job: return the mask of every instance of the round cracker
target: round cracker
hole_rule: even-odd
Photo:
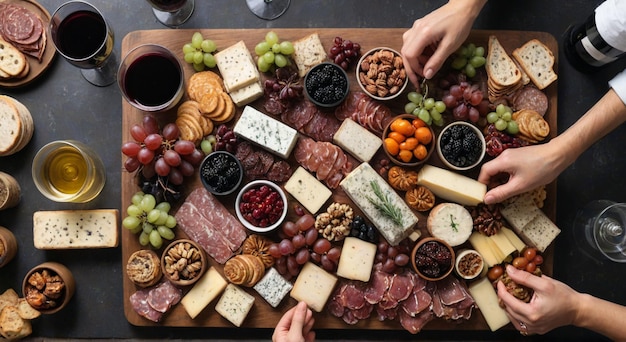
[[[213,112],[216,108],[218,104],[218,98],[220,93],[224,93],[213,88],[206,93],[202,96],[199,102],[199,108],[202,113],[209,113]]]
[[[201,71],[203,72],[198,72],[192,75],[188,82],[187,89],[188,96],[191,100],[200,101],[203,95],[207,93],[211,89],[218,89],[223,91],[223,83],[220,76],[215,73],[211,71]]]
[[[235,111],[235,107],[233,102],[230,97],[227,93],[221,93],[225,107],[221,115],[216,117],[212,118],[213,121],[220,123],[224,123],[230,121],[233,117],[234,119]]]

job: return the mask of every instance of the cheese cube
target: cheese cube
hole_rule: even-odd
[[[499,301],[495,290],[487,278],[482,278],[474,282],[469,287],[469,291],[476,303],[487,323],[491,331],[496,331],[510,322],[510,321],[504,310],[499,305]]]
[[[282,276],[275,268],[270,267],[262,279],[253,287],[272,307],[276,308],[287,294],[288,294],[294,286]]]
[[[258,70],[250,53],[243,41],[240,41],[223,50],[218,52],[214,55],[218,68],[223,79],[225,88],[229,92],[233,92],[257,81],[261,79]]]
[[[261,97],[264,93],[261,83],[258,81],[235,91],[231,91],[229,94],[233,102],[239,107],[241,107],[247,104],[252,102]]]
[[[369,281],[371,274],[377,249],[377,245],[362,240],[355,237],[345,237],[338,266],[337,275],[346,279],[357,280],[365,282]]]
[[[282,158],[287,159],[297,142],[298,134],[296,130],[250,106],[246,106],[243,111],[233,130],[236,135],[246,139],[254,143],[270,152],[275,154]]]
[[[542,254],[552,242],[560,233],[561,231],[543,212],[539,211],[539,215],[536,215],[522,230],[520,235],[528,244],[536,247]]]
[[[382,145],[382,139],[354,121],[348,118],[344,120],[342,124],[333,137],[333,142],[335,143],[357,159],[362,162],[369,162]]]
[[[337,277],[327,272],[318,266],[308,261],[303,267],[300,272],[291,291],[290,296],[298,301],[305,301],[311,309],[321,313],[337,282]]]
[[[362,163],[345,177],[345,179],[341,181],[340,185],[353,202],[355,203],[378,230],[383,237],[392,245],[398,245],[401,241],[409,236],[413,231],[413,227],[418,223],[418,218],[408,206],[404,200],[368,163]],[[379,210],[374,203],[380,203],[381,199],[377,197],[372,186],[373,182],[378,185],[383,195],[387,200],[400,214],[401,220],[400,224]]]
[[[214,299],[224,290],[228,283],[212,265],[206,273],[181,300],[181,304],[192,319],[193,319]]]
[[[286,191],[288,192],[297,200],[312,214],[317,213],[327,200],[332,196],[332,192],[314,176],[305,169],[299,166],[284,186]]]
[[[217,312],[237,327],[240,327],[247,316],[253,305],[255,300],[255,297],[249,294],[235,284],[228,284],[221,297],[215,307],[216,312]]]
[[[486,185],[479,182],[473,179],[453,172],[445,169],[430,165],[424,165],[418,174],[418,184],[423,185],[430,189],[435,195],[449,201],[458,203],[462,205],[475,206],[483,202],[484,196],[486,192]]]

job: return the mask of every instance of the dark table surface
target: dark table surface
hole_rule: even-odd
[[[37,128],[31,142],[20,152],[10,157],[0,157],[0,170],[16,177],[22,188],[22,202],[13,209],[0,211],[0,225],[9,227],[17,237],[19,248],[18,256],[0,271],[0,291],[11,287],[19,290],[25,273],[33,266],[47,260],[61,261],[73,271],[77,284],[77,291],[68,308],[56,314],[42,317],[33,322],[33,337],[79,338],[266,339],[271,335],[271,330],[159,328],[134,327],[127,322],[123,313],[121,249],[54,251],[37,251],[32,244],[32,213],[38,210],[105,208],[120,208],[120,177],[122,170],[119,148],[121,143],[121,96],[116,85],[101,88],[90,85],[81,76],[78,70],[58,56],[45,74],[28,86],[16,89],[0,89],[2,93],[15,97],[29,108]],[[572,225],[577,210],[591,200],[600,198],[626,203],[626,155],[622,152],[626,143],[626,127],[618,127],[615,131],[594,145],[558,178],[557,211],[557,224],[563,231],[556,241],[556,252],[554,260],[554,277],[580,291],[626,305],[626,295],[619,284],[626,266],[606,261],[597,261],[580,252],[572,233]],[[361,0],[294,0],[284,16],[271,22],[259,19],[249,12],[243,0],[196,1],[196,8],[192,17],[182,28],[382,27],[410,27],[415,20],[441,5],[445,1],[377,0],[365,2]],[[106,165],[107,183],[99,198],[85,204],[60,204],[46,199],[35,188],[30,171],[32,159],[37,150],[48,142],[59,139],[76,139],[86,142],[98,152]],[[489,2],[475,23],[475,29],[546,31],[559,39],[570,24],[584,20],[599,1],[574,0],[570,1],[538,0],[514,1],[495,0]],[[606,92],[608,80],[625,66],[623,62],[591,75],[581,74],[572,69],[560,51],[559,55],[558,126],[560,133],[571,125]],[[147,2],[138,0],[90,0],[107,18],[115,33],[115,46],[118,53],[122,39],[129,31],[166,28],[155,19]],[[344,331],[317,331],[320,339],[353,339],[512,340],[521,338],[516,331],[506,330],[497,333],[457,331],[424,331],[416,337],[402,331]],[[602,338],[583,329],[564,327],[545,335],[545,339],[589,340]],[[39,0],[51,14],[63,0]]]

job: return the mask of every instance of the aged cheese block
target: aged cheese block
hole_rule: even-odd
[[[314,176],[302,167],[298,167],[284,186],[286,191],[288,192],[297,200],[312,214],[317,213],[327,200],[332,196],[332,192]]]
[[[216,313],[217,312],[237,327],[240,327],[252,308],[255,300],[255,297],[249,294],[241,288],[233,284],[228,284],[225,289],[224,292],[215,306]]]
[[[230,93],[242,88],[259,80],[260,76],[258,70],[250,53],[243,41],[240,41],[235,44],[219,52],[214,55],[218,68],[223,79],[226,90]]]
[[[491,245],[489,244],[487,236],[484,235],[478,232],[473,232],[468,239],[473,248],[476,250],[482,255],[487,267],[491,267],[501,262],[492,249]]]
[[[276,308],[287,294],[288,294],[294,286],[288,281],[273,267],[271,267],[266,272],[263,278],[252,287],[273,307]]]
[[[469,211],[459,204],[453,203],[442,203],[434,207],[429,214],[427,221],[427,228],[431,235],[445,241],[453,247],[460,245],[466,242],[473,230],[473,220]]]
[[[258,81],[237,90],[229,92],[229,94],[233,102],[239,107],[243,106],[254,101],[259,98],[264,94],[263,88],[260,81]]]
[[[463,205],[471,206],[475,206],[482,202],[486,191],[486,185],[479,182],[473,179],[453,172],[445,169],[430,165],[424,165],[418,174],[418,184],[423,185],[430,189],[435,195],[443,199]]]
[[[333,137],[333,142],[335,143],[357,159],[362,162],[369,162],[371,159],[382,145],[382,139],[351,119],[348,118],[344,120],[342,124]]]
[[[273,118],[272,118],[250,106],[246,106],[243,111],[233,130],[235,134],[248,140],[285,159],[288,158],[297,141],[298,135],[296,130]]]
[[[409,236],[413,231],[413,227],[418,223],[418,218],[408,206],[404,200],[397,193],[368,163],[362,163],[347,175],[340,185],[353,202],[358,206],[386,240],[392,245],[398,245],[401,241]],[[390,207],[395,209],[399,214],[401,223],[396,222],[391,218],[380,210],[374,203],[380,204],[381,200],[375,193],[373,186],[377,184]]]
[[[337,271],[337,275],[346,279],[357,280],[365,282],[369,281],[373,266],[378,245],[364,241],[355,237],[345,237],[342,248]]]
[[[337,281],[337,277],[327,272],[318,266],[308,261],[301,270],[290,293],[290,296],[298,301],[305,301],[311,309],[317,312],[321,312],[323,309],[335,286]]]
[[[182,298],[181,303],[184,308],[191,318],[193,319],[212,301],[225,289],[228,283],[217,270],[212,265],[202,278],[197,281],[189,292]]]
[[[491,330],[492,331],[496,331],[510,322],[510,321],[504,310],[499,305],[499,301],[495,290],[487,278],[482,278],[474,282],[469,287],[469,291],[476,303]]]
[[[67,249],[116,247],[118,244],[118,230],[119,212],[115,209],[93,209],[89,210],[71,210],[49,211],[38,211],[33,214],[33,237],[35,249]]]

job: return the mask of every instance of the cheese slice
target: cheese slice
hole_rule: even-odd
[[[506,236],[510,243],[514,245],[518,252],[522,252],[526,246],[524,242],[511,230],[505,227],[502,227],[500,233],[504,234]]]
[[[199,279],[189,292],[182,298],[181,303],[184,308],[190,317],[193,319],[212,301],[225,289],[228,283],[212,265],[201,279]]]
[[[423,185],[430,189],[435,195],[449,201],[468,206],[475,206],[482,202],[486,191],[486,185],[479,182],[473,179],[453,172],[445,169],[430,165],[424,165],[418,174],[418,185]]]
[[[215,307],[216,312],[217,312],[237,327],[240,327],[247,316],[253,305],[255,300],[255,297],[249,294],[235,284],[228,284],[227,286]]]
[[[298,134],[296,130],[250,106],[246,106],[243,111],[233,130],[236,135],[246,139],[270,152],[275,154],[286,160],[295,146],[298,138]]]
[[[276,308],[287,294],[288,294],[294,286],[288,281],[273,267],[270,267],[262,279],[253,287],[272,307]]]
[[[495,290],[487,278],[482,278],[474,282],[469,287],[469,291],[476,303],[492,332],[495,331],[508,324],[510,321],[505,311],[499,305],[499,301]]]
[[[335,143],[357,159],[362,162],[369,162],[382,145],[382,141],[380,137],[374,134],[351,119],[348,118],[344,120],[342,124],[333,137],[333,142]]]
[[[224,82],[224,86],[229,93],[235,91],[260,80],[260,75],[252,57],[244,42],[240,41],[214,55],[217,65]]]
[[[117,247],[119,238],[118,233],[119,210],[115,209],[87,209],[81,210],[37,211],[33,214],[33,242],[36,249],[70,249],[93,248],[106,248]]]
[[[520,234],[523,240],[527,242],[528,244],[536,247],[539,251],[543,253],[559,234],[562,231],[541,211],[539,211],[539,215],[535,216],[535,218],[526,225],[524,227]]]
[[[240,89],[230,92],[229,94],[233,102],[239,107],[241,107],[254,101],[264,95],[264,91],[260,81],[257,81]]]
[[[501,230],[495,234],[488,237],[499,249],[505,257],[505,258],[515,252],[517,249],[510,241],[506,235]]]
[[[371,274],[378,245],[364,241],[355,237],[346,237],[344,240],[337,270],[337,275],[344,278],[352,280],[357,280],[365,282],[369,281]]]
[[[305,301],[311,309],[321,313],[337,282],[337,277],[327,272],[318,266],[308,261],[301,270],[290,293],[290,296],[298,301]]]
[[[508,204],[501,209],[501,213],[517,234],[520,234],[524,227],[538,215],[542,212],[541,211],[530,197],[526,196],[521,196],[514,201]]]
[[[473,232],[468,239],[473,248],[479,252],[482,255],[487,267],[491,267],[499,263],[498,258],[492,249],[487,240],[486,236],[478,232]]]
[[[284,186],[285,190],[293,196],[297,200],[312,214],[317,213],[327,200],[332,196],[332,192],[314,176],[302,167],[298,167],[289,179]]]

